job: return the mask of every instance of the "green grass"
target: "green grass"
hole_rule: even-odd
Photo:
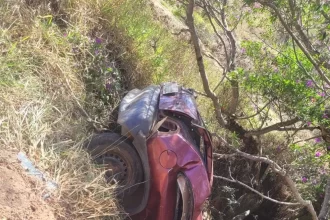
[[[156,84],[167,81],[175,81],[187,87],[193,88],[199,91],[203,91],[198,70],[194,51],[192,46],[187,42],[182,40],[171,34],[171,30],[166,29],[164,25],[155,18],[146,0],[133,1],[129,0],[121,1],[110,1],[110,3],[103,7],[101,11],[102,17],[108,21],[106,25],[108,30],[114,30],[116,36],[119,36],[121,45],[125,47],[126,51],[122,58],[130,68],[128,72],[132,74],[131,79],[134,79],[132,83],[134,86],[141,87],[151,83]],[[214,117],[213,108],[210,101],[202,96],[198,98],[199,107],[209,127],[213,131],[220,129]],[[205,62],[207,71],[210,79],[210,85],[214,89],[219,79],[219,70],[214,62],[207,60]],[[157,47],[152,47],[155,40]]]

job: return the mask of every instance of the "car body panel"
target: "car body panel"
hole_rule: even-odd
[[[174,212],[168,210],[175,210],[176,194],[176,181],[178,172],[184,173],[190,181],[193,193],[194,200],[193,219],[201,219],[202,206],[207,197],[210,195],[211,189],[208,179],[208,174],[200,156],[196,149],[192,147],[190,143],[186,141],[180,133],[170,134],[159,132],[148,139],[147,143],[151,178],[149,200],[145,211],[132,219],[149,219],[166,220],[174,218]],[[169,169],[163,167],[159,161],[160,156],[165,150],[169,150],[175,153],[177,157],[177,162],[175,166]]]
[[[153,124],[152,120],[145,121],[146,117],[138,117],[134,118],[134,128],[129,120],[124,113],[131,110],[130,115],[138,115],[133,111],[139,111],[138,106],[139,101],[131,101],[139,98],[146,90],[142,90],[133,94],[126,102],[119,115],[129,122],[119,124],[127,125],[122,131],[122,135],[129,134],[133,136],[126,136],[133,139],[133,143],[142,160],[145,174],[144,190],[144,196],[141,200],[141,205],[130,212],[131,218],[135,220],[172,220],[176,215],[178,195],[178,186],[177,179],[179,174],[184,175],[189,184],[184,185],[189,188],[192,195],[188,198],[194,200],[184,204],[192,204],[192,212],[186,220],[202,220],[202,214],[203,204],[210,194],[213,179],[212,141],[209,133],[203,126],[203,122],[197,108],[193,91],[182,87],[175,83],[166,83],[161,85],[160,92],[149,91],[144,102],[149,104],[143,107],[143,109],[151,109],[156,112],[155,116],[155,123],[146,136],[146,132],[129,132],[135,129],[140,119],[142,123],[149,125]],[[177,125],[177,129],[165,131],[160,130],[158,124],[165,123],[171,121]],[[154,97],[158,92],[159,98],[157,104]],[[196,139],[191,137],[191,132],[193,132]]]
[[[162,89],[159,102],[159,108],[160,110],[164,110],[176,112],[184,114],[190,117],[194,120],[198,122],[199,120],[198,112],[196,103],[193,95],[191,91],[187,90],[183,91],[182,87],[177,88],[178,92],[174,93],[170,93],[168,90],[170,89],[164,89],[163,85]],[[164,85],[169,87],[173,85],[171,85],[165,84],[167,85]],[[166,90],[166,92],[163,91]]]

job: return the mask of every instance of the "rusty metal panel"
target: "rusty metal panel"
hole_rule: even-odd
[[[172,83],[169,85],[163,86],[162,89],[159,102],[159,109],[162,110],[166,110],[183,114],[190,117],[196,121],[199,121],[198,113],[197,109],[197,105],[194,98],[193,94],[192,94],[187,90],[183,89],[180,87],[178,87],[176,83]],[[172,91],[180,91],[178,92],[172,93],[174,92]]]

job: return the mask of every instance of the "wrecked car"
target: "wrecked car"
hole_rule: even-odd
[[[159,85],[151,85],[142,90],[136,89],[129,91],[122,101],[119,108],[118,123],[121,127],[121,134],[107,132],[95,135],[88,141],[87,148],[96,163],[103,164],[109,169],[107,175],[108,181],[117,183],[119,187],[118,195],[125,210],[133,220],[147,219],[154,220],[202,220],[203,205],[210,194],[213,178],[212,143],[210,134],[205,127],[195,101],[196,96],[192,89],[187,89],[175,83],[170,82]]]

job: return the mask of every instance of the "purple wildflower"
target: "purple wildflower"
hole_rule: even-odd
[[[306,85],[306,86],[310,88],[314,87],[314,84],[312,80],[307,80]]]
[[[321,156],[321,152],[316,152],[315,155],[315,157],[320,157]]]
[[[322,142],[321,141],[321,138],[319,137],[317,138],[315,138],[315,142],[318,143]]]
[[[322,97],[325,97],[325,93],[323,92],[319,92],[318,95]]]
[[[105,88],[106,86],[106,90],[110,91],[112,86],[111,85],[110,83],[106,83]]]
[[[98,55],[99,54],[99,50],[95,50],[95,55]]]
[[[306,126],[310,126],[311,124],[311,122],[309,121],[305,123],[308,125]]]
[[[302,178],[302,182],[305,183],[308,181],[308,178],[304,176]]]
[[[107,78],[105,82],[105,86],[106,90],[111,91],[112,89],[114,80],[111,78]]]
[[[241,51],[242,54],[245,54],[246,53],[246,49],[244,48],[242,48]]]
[[[63,37],[67,37],[67,33],[63,33]]]
[[[325,112],[322,116],[323,118],[328,119],[329,118],[327,114]]]
[[[95,43],[97,44],[101,44],[102,43],[102,39],[97,37],[95,39]]]

